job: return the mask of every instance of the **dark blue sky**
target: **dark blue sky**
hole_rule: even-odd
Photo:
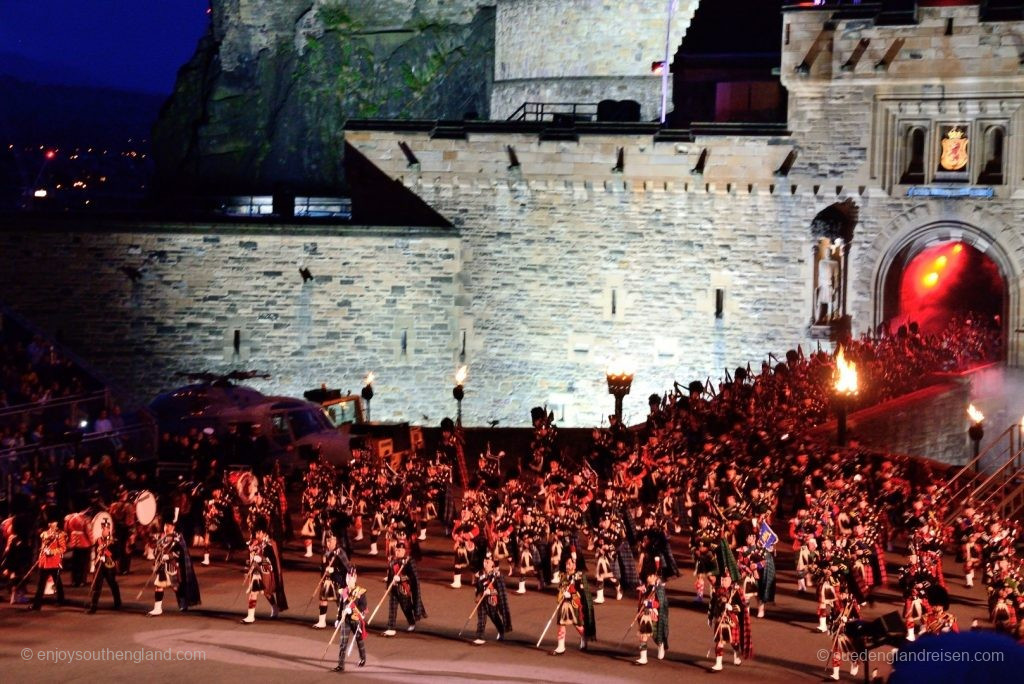
[[[0,0],[0,63],[7,54],[8,71],[31,73],[31,65],[21,62],[18,58],[52,64],[66,69],[52,69],[62,81],[76,85],[103,85],[155,93],[170,93],[178,68],[190,58],[209,23],[208,0]]]

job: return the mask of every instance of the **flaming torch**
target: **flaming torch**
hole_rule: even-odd
[[[983,429],[984,414],[977,409],[972,403],[967,409],[967,413],[971,421],[971,424],[968,429],[968,435],[973,444],[974,463],[975,473],[980,471],[979,455],[980,453],[980,443],[984,436],[984,427]],[[1024,418],[1021,423],[1024,424]]]
[[[374,395],[374,391],[372,385],[375,375],[373,372],[369,372],[364,381],[364,385],[361,391],[361,397],[366,401],[367,417],[367,421],[371,421],[371,416],[370,403]]]
[[[457,424],[461,425],[461,406],[464,395],[464,390],[463,386],[468,373],[468,367],[464,365],[457,370],[455,377],[455,383],[452,393],[457,403]]]
[[[615,397],[615,416],[617,424],[621,425],[622,419],[622,407],[624,397],[630,393],[631,385],[635,375],[633,371],[626,368],[624,364],[620,363],[610,365],[606,372],[606,379],[609,393]]]
[[[837,414],[837,442],[839,446],[845,446],[847,439],[847,414],[850,403],[858,391],[858,377],[855,363],[846,361],[843,349],[840,345],[836,355],[835,402]]]

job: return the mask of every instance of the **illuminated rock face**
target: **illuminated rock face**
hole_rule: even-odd
[[[329,194],[344,193],[342,128],[347,118],[461,118],[470,111],[487,118],[493,65],[494,11],[474,1],[408,0],[314,0],[228,0],[216,3],[210,33],[202,39],[193,58],[180,70],[177,85],[155,128],[154,139],[160,185],[169,192],[202,193],[215,186],[220,192],[268,192],[282,188]]]

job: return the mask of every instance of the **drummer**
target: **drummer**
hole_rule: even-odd
[[[80,512],[67,514],[64,519],[64,531],[68,539],[67,547],[71,577],[71,586],[75,588],[84,586],[86,582],[90,552],[92,545],[89,530],[92,518],[100,508],[98,504],[98,496],[94,496],[91,505],[85,510]]]
[[[91,614],[96,612],[103,582],[106,581],[110,588],[113,600],[113,609],[118,610],[121,606],[120,590],[116,577],[116,556],[118,552],[115,538],[112,533],[112,519],[107,513],[101,513],[96,516],[100,528],[98,532],[94,531],[94,564],[95,568],[90,593],[90,604],[87,612]]]
[[[130,572],[132,554],[134,550],[136,537],[136,521],[135,507],[130,500],[130,493],[123,485],[119,485],[115,493],[115,501],[111,504],[109,512],[113,521],[113,537],[118,540],[117,567],[118,574],[125,575]]]

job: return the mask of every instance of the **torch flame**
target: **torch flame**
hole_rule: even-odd
[[[837,392],[842,393],[855,394],[858,390],[858,383],[857,372],[855,363],[846,361],[843,348],[841,346],[837,352],[836,361],[836,367],[837,375],[835,383],[835,388]]]
[[[371,385],[375,378],[375,373],[371,371],[372,372],[369,372],[364,381],[364,385],[367,386]]]
[[[976,424],[981,423],[984,419],[983,413],[976,409],[974,405],[970,404],[967,410],[967,412],[971,420]],[[1024,419],[1022,419],[1022,423],[1024,423]]]
[[[455,375],[455,380],[457,385],[463,385],[465,381],[468,374],[468,366],[464,365],[459,368]]]
[[[620,359],[610,362],[606,370],[606,376],[617,378],[635,377],[635,371],[632,365],[625,361]]]

